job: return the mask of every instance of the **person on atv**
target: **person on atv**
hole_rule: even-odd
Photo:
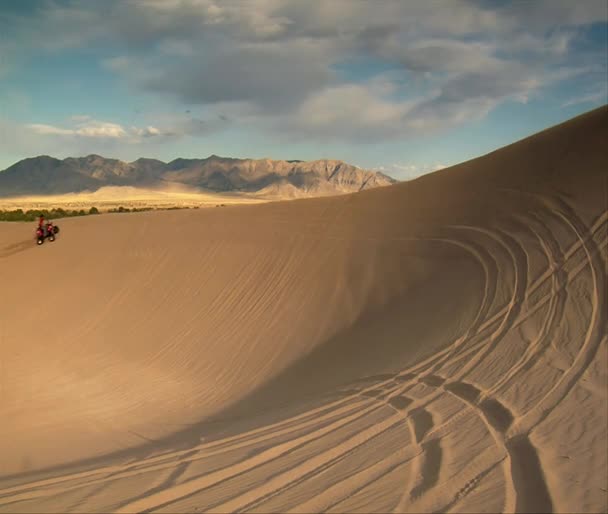
[[[38,229],[40,229],[42,231],[43,235],[46,235],[45,228],[45,219],[43,214],[40,214],[38,221]]]

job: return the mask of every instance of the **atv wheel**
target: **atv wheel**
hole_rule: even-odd
[[[39,238],[37,240],[37,245],[42,245],[43,243],[43,239]]]
[[[47,238],[49,238],[49,241],[53,242],[55,240],[55,236],[53,235],[51,235]]]

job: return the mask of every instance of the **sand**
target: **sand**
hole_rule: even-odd
[[[608,337],[607,333],[608,157],[608,109],[604,107],[487,155],[408,183],[344,196],[211,209],[105,215],[63,220],[57,241],[36,247],[28,224],[0,223],[0,512],[496,512],[605,512],[608,508]]]
[[[69,210],[87,209],[95,207],[102,212],[121,207],[132,209],[137,208],[144,208],[165,209],[173,207],[189,208],[200,207],[214,207],[218,205],[253,204],[268,201],[264,195],[235,194],[206,193],[190,190],[184,186],[174,185],[163,189],[150,189],[128,186],[105,186],[93,192],[70,193],[58,195],[7,197],[0,197],[0,210],[13,210],[17,209],[28,210],[61,208]]]

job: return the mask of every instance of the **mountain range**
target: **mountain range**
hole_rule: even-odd
[[[319,196],[353,192],[391,184],[397,181],[381,172],[365,170],[338,160],[293,161],[262,159],[244,159],[226,158],[213,155],[204,159],[189,159],[179,158],[167,163],[155,159],[141,158],[129,163],[92,154],[85,157],[58,159],[48,156],[40,156],[21,160],[0,173],[0,197],[59,194],[97,190],[106,186],[126,186],[152,188],[162,188],[176,184],[200,191],[250,193],[272,196],[288,197]]]

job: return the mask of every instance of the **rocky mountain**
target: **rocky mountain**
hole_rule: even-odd
[[[163,187],[169,184],[182,184],[194,189],[218,192],[242,192],[284,197],[317,196],[352,192],[392,184],[395,180],[381,173],[362,169],[337,160],[292,161],[261,159],[257,160],[225,158],[213,155],[205,159],[187,159],[179,158],[167,163],[158,160],[142,158],[129,163],[96,155],[90,155],[85,157],[60,159],[46,156],[25,159],[0,172],[0,196],[6,197],[11,196],[41,194],[56,194],[72,192],[93,191],[105,186]]]

